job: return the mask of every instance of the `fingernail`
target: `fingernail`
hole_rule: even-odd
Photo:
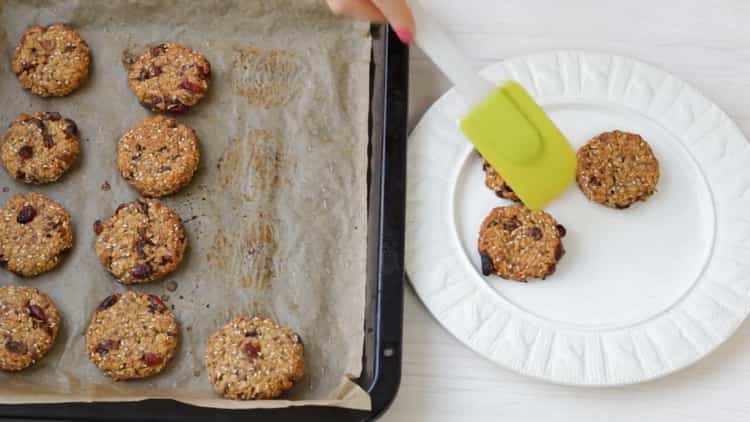
[[[395,31],[397,36],[404,44],[411,45],[414,41],[414,36],[411,31],[405,28],[401,28],[403,29],[398,29]]]

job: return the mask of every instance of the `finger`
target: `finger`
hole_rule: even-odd
[[[372,0],[372,2],[383,14],[394,29],[401,41],[407,44],[411,44],[414,40],[415,28],[415,24],[413,16],[405,0]]]
[[[374,6],[370,0],[326,0],[329,7],[334,14],[341,16],[348,16],[353,18],[375,22],[385,22],[385,18],[382,12],[378,8]]]

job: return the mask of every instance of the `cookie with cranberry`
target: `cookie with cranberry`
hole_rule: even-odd
[[[6,170],[10,176],[27,183],[44,184],[56,181],[75,164],[80,153],[80,145],[77,126],[71,119],[65,118],[56,112],[45,112],[32,115],[24,114],[19,115],[10,125],[0,142],[0,158]]]
[[[619,131],[601,133],[589,141],[577,151],[578,164],[577,175],[577,182],[584,195],[592,201],[612,208],[621,209],[627,208],[637,201],[645,201],[654,193],[660,176],[659,163],[648,143],[640,135]]]
[[[15,50],[12,62],[12,70],[17,76],[22,87],[37,95],[44,97],[68,95],[80,87],[88,77],[91,59],[89,47],[77,31],[65,24],[58,23],[47,27],[37,26],[30,27],[22,36]]]
[[[198,166],[200,156],[197,133],[191,127],[179,123],[171,117],[158,115],[147,117],[126,133],[119,141],[117,151],[117,162],[120,173],[142,195],[148,197],[160,197],[174,193],[190,182]]]
[[[208,90],[211,72],[210,64],[205,57],[188,47],[173,43],[166,43],[147,49],[131,66],[128,73],[128,81],[131,88],[143,106],[155,112],[181,113],[186,111],[197,104],[204,96]]]
[[[124,293],[116,293],[104,299],[96,309],[86,333],[86,348],[89,359],[93,363],[108,376],[115,380],[125,380],[149,377],[162,371],[173,357],[177,348],[179,339],[179,330],[178,323],[173,313],[158,296],[131,291]]]
[[[160,279],[177,269],[184,256],[187,243],[186,235],[180,216],[157,199],[140,199],[120,205],[112,216],[104,222],[98,221],[94,223],[94,230],[96,235],[95,250],[103,266],[120,282],[124,284],[144,283]]]
[[[521,202],[520,199],[497,171],[492,167],[490,163],[483,159],[483,169],[485,173],[485,185],[490,189],[494,191],[498,197],[510,200],[516,202]]]
[[[209,338],[207,342],[206,363],[209,381],[213,386],[216,392],[226,398],[238,400],[272,399],[278,397],[290,389],[304,375],[304,347],[299,335],[290,329],[282,326],[269,319],[257,317],[240,317],[234,319]]]
[[[567,230],[545,211],[533,211],[521,205],[494,208],[483,222],[480,229],[478,245],[483,275],[495,274],[503,278],[524,282],[531,278],[545,278],[555,271],[556,265],[565,253],[562,240]]]
[[[19,194],[10,198],[0,210],[0,265],[17,274],[24,277],[33,277],[51,270],[61,262],[63,253],[73,247],[73,232],[71,218],[69,214],[61,205],[44,195],[34,192],[24,195]]]
[[[0,290],[0,370],[11,371],[18,371],[30,366],[47,354],[55,342],[61,323],[61,316],[55,304],[51,298],[36,288],[13,286],[2,286]]]

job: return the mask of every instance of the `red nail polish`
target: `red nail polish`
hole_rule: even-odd
[[[411,31],[405,28],[401,28],[403,29],[398,29],[395,31],[397,36],[404,44],[411,45],[414,41],[414,36]]]

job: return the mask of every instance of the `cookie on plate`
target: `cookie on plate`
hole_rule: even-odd
[[[211,72],[210,64],[204,56],[185,46],[173,43],[165,43],[148,49],[131,66],[128,75],[128,81],[130,86],[143,106],[155,112],[181,113],[196,105],[204,96],[208,88]]]
[[[124,380],[148,377],[161,372],[173,357],[178,345],[179,330],[177,322],[172,312],[158,296],[129,291],[125,293],[116,293],[104,299],[96,309],[91,322],[86,332],[86,347],[89,359],[108,376],[115,380]]]
[[[288,328],[279,325],[271,320],[258,317],[238,317],[212,335],[207,341],[206,360],[209,381],[213,386],[216,392],[226,398],[237,400],[272,399],[277,397],[292,388],[293,384],[304,375],[304,347],[298,334]]]
[[[0,208],[0,265],[15,273],[24,277],[32,277],[46,272],[57,266],[62,261],[62,254],[73,246],[73,234],[71,218],[69,214],[61,205],[44,195],[34,192],[24,195],[18,194],[10,198],[4,207]]]
[[[103,222],[98,221],[93,224],[96,237],[95,249],[102,265],[119,281],[124,284],[144,283],[160,279],[175,270],[183,259],[187,243],[186,235],[180,216],[157,199],[140,199],[119,206],[112,217]]]
[[[47,27],[35,26],[30,27],[22,36],[15,50],[12,65],[13,72],[17,75],[21,86],[35,94],[44,97],[67,95],[79,88],[88,77],[90,62],[90,51],[88,46],[77,31],[65,24],[58,23]]]
[[[492,167],[490,163],[483,159],[483,169],[485,173],[485,185],[490,189],[494,191],[498,197],[510,200],[516,202],[521,202],[520,199],[497,171]]]
[[[149,197],[160,197],[174,193],[189,183],[198,166],[200,156],[197,133],[188,126],[179,123],[173,118],[159,115],[146,117],[120,139],[117,150],[117,162],[120,173],[141,195]]]
[[[532,211],[521,205],[494,208],[483,222],[480,229],[478,245],[483,275],[495,274],[503,278],[524,282],[531,278],[545,278],[555,271],[557,263],[565,253],[561,238],[566,234],[566,229],[545,211]]]
[[[19,371],[32,365],[46,354],[53,346],[61,324],[61,316],[54,302],[46,294],[35,288],[14,286],[2,286],[0,290],[0,370],[11,371]]]
[[[648,143],[640,135],[619,131],[613,131],[600,134],[581,147],[577,153],[578,164],[577,175],[577,182],[584,195],[592,201],[617,209],[624,209],[638,201],[644,201],[654,193],[660,176],[659,163]]]
[[[80,147],[77,126],[71,119],[63,118],[58,112],[45,112],[32,115],[24,114],[19,115],[10,125],[3,137],[0,146],[0,157],[9,175],[27,183],[43,184],[56,181],[77,162],[80,151]]]

